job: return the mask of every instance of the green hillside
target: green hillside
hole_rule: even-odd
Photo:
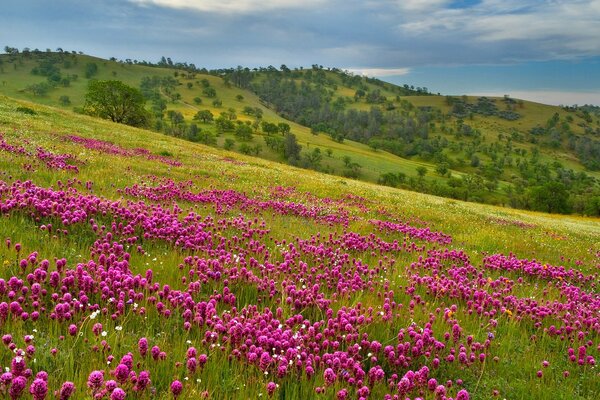
[[[10,370],[0,383],[0,393],[18,397],[20,388],[41,398],[61,390],[60,398],[134,398],[141,399],[354,398],[419,397],[430,400],[444,396],[460,399],[530,398],[541,399],[595,399],[600,382],[596,364],[600,357],[598,270],[600,259],[600,219],[554,215],[462,202],[319,173],[231,152],[58,109],[0,96],[0,327],[3,332],[0,359]]]
[[[378,80],[351,75],[336,69],[325,69],[316,65],[309,69],[267,68],[206,71],[191,65],[162,62],[154,66],[135,61],[104,60],[79,54],[30,51],[0,55],[0,92],[15,98],[82,111],[89,79],[118,80],[143,91],[152,117],[149,128],[178,137],[327,173],[464,200],[546,211],[600,215],[600,121],[598,115],[583,108],[561,108],[508,98],[492,99],[429,95],[426,89],[392,85]],[[294,135],[294,140],[277,131],[280,123]],[[194,118],[199,112],[210,112],[213,121]],[[555,202],[548,200],[550,193],[560,194]]]

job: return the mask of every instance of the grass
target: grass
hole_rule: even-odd
[[[269,248],[271,263],[282,262],[282,238],[289,242],[352,232],[380,235],[385,241],[405,240],[396,234],[375,232],[367,220],[392,217],[407,221],[425,221],[432,230],[441,231],[454,237],[450,249],[465,251],[473,265],[478,266],[485,254],[501,253],[580,270],[586,274],[598,274],[600,242],[600,219],[551,215],[506,209],[439,198],[299,169],[225,151],[36,104],[0,96],[0,132],[9,143],[20,143],[30,149],[40,146],[55,153],[73,154],[79,161],[79,173],[50,169],[26,157],[0,151],[0,181],[30,180],[43,188],[74,179],[74,187],[84,192],[84,182],[93,182],[92,194],[115,200],[123,198],[119,190],[148,180],[153,176],[181,182],[191,180],[194,192],[206,189],[231,189],[251,197],[268,198],[274,186],[295,188],[285,199],[306,204],[324,205],[334,211],[337,206],[327,200],[342,201],[354,219],[347,228],[325,225],[306,218],[236,209],[217,216],[212,206],[179,201],[179,206],[203,216],[231,220],[241,214],[264,222],[270,233],[259,241]],[[271,380],[279,385],[274,395],[282,399],[303,399],[315,396],[315,389],[324,385],[322,368],[311,380],[302,373],[279,378],[272,373],[267,376],[255,366],[229,359],[226,342],[203,343],[204,329],[182,330],[182,317],[175,311],[169,320],[160,316],[145,294],[139,306],[148,309],[143,317],[129,309],[114,322],[107,313],[91,321],[89,312],[74,315],[81,336],[71,337],[66,334],[66,324],[43,316],[37,322],[7,319],[1,328],[2,333],[11,333],[20,347],[24,334],[35,334],[36,358],[28,361],[33,371],[50,370],[49,387],[54,391],[66,380],[74,381],[78,389],[76,398],[85,398],[87,377],[92,370],[106,370],[106,380],[122,355],[133,352],[136,363],[135,371],[149,370],[156,395],[130,392],[128,398],[169,398],[169,385],[174,378],[184,382],[183,398],[198,398],[207,390],[211,399],[267,397],[265,386]],[[557,340],[543,331],[555,320],[548,320],[538,329],[530,321],[500,316],[487,360],[468,367],[443,365],[431,373],[440,382],[461,379],[473,399],[492,399],[497,389],[501,398],[572,399],[596,399],[600,378],[596,368],[572,365],[565,356],[570,342]],[[374,267],[380,262],[386,267],[373,281],[376,291],[365,290],[338,297],[331,306],[335,311],[360,303],[379,312],[383,305],[381,293],[385,281],[394,292],[393,300],[404,305],[390,323],[379,319],[359,329],[384,344],[394,344],[399,330],[408,328],[411,320],[423,327],[434,309],[459,305],[455,317],[467,333],[483,341],[490,329],[487,318],[468,313],[465,300],[430,295],[423,287],[417,290],[423,301],[412,310],[407,305],[416,298],[402,289],[410,283],[411,267],[423,253],[383,253],[351,250],[350,257]],[[98,238],[85,223],[69,227],[69,235],[55,235],[39,229],[39,225],[50,221],[32,219],[30,213],[13,212],[1,215],[0,239],[8,238],[23,245],[18,257],[12,248],[0,247],[1,278],[6,280],[13,275],[20,276],[18,264],[20,258],[37,250],[40,259],[66,258],[70,267],[90,260],[90,248]],[[126,245],[133,274],[144,274],[149,267],[155,271],[154,280],[177,290],[186,290],[180,265],[187,256],[210,257],[204,253],[190,253],[162,240],[141,241],[145,254],[135,252],[135,245]],[[64,139],[68,134],[108,141],[125,148],[146,148],[153,154],[170,154],[184,165],[175,168],[143,157],[124,158],[91,150]],[[281,294],[272,298],[249,282],[241,280],[228,286],[236,294],[238,310],[253,304],[273,310],[283,307],[283,321],[299,311],[284,305],[285,296]],[[515,296],[564,301],[555,286],[535,277],[528,277],[514,289]],[[192,345],[208,355],[208,363],[202,370],[190,375],[178,362],[185,362],[185,350]],[[142,336],[168,353],[165,361],[157,361],[137,356],[137,341]],[[194,296],[197,302],[223,290],[223,281],[207,281]],[[248,251],[262,263],[263,252],[250,250],[253,245],[247,237],[228,250],[239,255]],[[296,272],[303,261],[313,268],[327,261],[306,253],[293,259]],[[479,269],[484,276],[499,280],[501,276],[516,281],[521,275],[515,272],[495,272]],[[313,322],[325,318],[323,310],[305,307],[302,314]],[[212,229],[228,241],[241,234],[239,228]],[[441,316],[431,326],[438,337],[450,328]],[[389,391],[383,383],[373,386],[371,398],[381,398]],[[331,398],[346,385],[336,381],[321,397]],[[367,150],[353,144],[353,155],[362,150],[375,169],[377,159]],[[9,365],[13,353],[0,347],[1,366]],[[542,359],[551,362],[542,379],[535,376]],[[94,323],[100,322],[107,336],[95,336],[91,330]],[[262,272],[279,285],[287,274]],[[18,113],[17,107],[31,107],[36,115]],[[586,336],[597,346],[600,339],[596,331]],[[112,218],[109,214],[97,222],[109,226]],[[219,304],[219,313],[233,310],[229,305]],[[373,153],[383,161],[390,157],[384,152]],[[428,250],[442,246],[419,242]],[[322,289],[327,296],[333,296],[338,290]],[[328,139],[320,136],[313,139],[325,145]],[[363,198],[356,203],[348,200],[350,195]],[[104,303],[99,294],[89,300]],[[115,360],[107,366],[107,356],[114,355]],[[564,370],[571,371],[569,379],[562,376]],[[424,357],[414,363],[429,363]],[[424,392],[425,398],[432,399],[432,393]],[[388,256],[397,260],[391,267]],[[22,167],[32,163],[33,170]],[[51,221],[57,228],[61,221]]]

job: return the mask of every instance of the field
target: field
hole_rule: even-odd
[[[0,359],[7,372],[0,377],[0,392],[4,398],[217,399],[245,398],[326,399],[366,398],[479,399],[596,399],[600,382],[596,361],[600,359],[600,297],[597,293],[600,262],[600,221],[596,219],[538,214],[448,200],[307,171],[55,109],[2,97],[0,101],[0,335]]]

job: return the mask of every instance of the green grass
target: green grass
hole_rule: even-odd
[[[369,212],[350,205],[351,214],[360,218],[350,224],[348,230],[366,234],[374,232],[367,219],[384,217],[381,210],[406,221],[413,217],[429,222],[432,230],[439,230],[454,237],[452,248],[467,252],[473,264],[477,266],[484,253],[514,253],[519,257],[579,269],[588,274],[597,273],[600,244],[600,219],[542,214],[455,201],[299,169],[192,143],[144,130],[136,129],[32,103],[0,97],[0,131],[10,143],[26,143],[29,148],[41,146],[54,152],[74,154],[81,162],[79,174],[48,169],[24,157],[0,151],[0,181],[29,180],[44,187],[76,178],[82,182],[93,181],[93,194],[113,199],[121,198],[118,190],[156,176],[181,181],[192,180],[195,189],[231,189],[262,198],[275,186],[296,187],[292,200],[310,203],[308,192],[318,198],[343,199],[348,195],[357,195],[366,199]],[[188,334],[182,330],[180,316],[165,320],[156,316],[156,309],[148,305],[148,312],[143,319],[131,313],[114,323],[108,316],[74,321],[80,325],[81,337],[59,339],[65,333],[65,325],[43,318],[38,323],[8,320],[0,330],[18,337],[34,332],[37,351],[32,369],[52,371],[48,385],[55,390],[65,380],[73,380],[78,388],[77,398],[84,398],[86,377],[94,369],[111,369],[127,351],[136,352],[137,339],[143,336],[169,353],[166,361],[159,362],[136,358],[141,364],[136,370],[149,369],[157,397],[138,397],[166,399],[169,384],[174,378],[184,381],[184,398],[196,398],[207,389],[213,399],[266,397],[265,386],[271,379],[280,385],[275,395],[282,399],[305,399],[315,396],[314,388],[323,385],[322,370],[313,378],[290,376],[281,379],[263,374],[255,367],[228,360],[219,347],[201,346],[202,332],[193,328]],[[597,369],[575,367],[566,360],[567,343],[551,338],[531,324],[500,316],[494,344],[485,363],[464,369],[444,367],[432,374],[440,381],[462,378],[474,399],[491,399],[494,390],[498,390],[502,399],[596,399],[600,380]],[[385,344],[393,343],[399,329],[408,327],[411,319],[422,327],[434,307],[446,308],[455,303],[460,306],[456,317],[464,328],[482,341],[488,329],[486,319],[463,312],[464,302],[422,294],[424,302],[409,313],[407,305],[412,298],[397,287],[407,283],[409,265],[418,259],[417,254],[398,254],[396,266],[381,274],[395,292],[395,301],[405,304],[393,324],[375,322],[363,330]],[[8,238],[23,245],[22,254],[39,251],[39,259],[67,258],[70,265],[89,260],[89,247],[97,237],[84,225],[71,227],[69,236],[54,237],[38,229],[39,222],[24,214],[1,215],[0,239]],[[156,280],[178,290],[186,289],[178,266],[187,254],[168,244],[158,241],[143,243],[147,255],[141,255],[130,249],[132,270],[137,274],[153,267]],[[270,228],[270,238],[307,239],[316,234],[342,233],[340,227],[329,227],[298,217],[286,217],[265,212],[257,216]],[[140,157],[126,158],[98,153],[63,139],[68,134],[112,142],[126,148],[142,147],[154,154],[171,154],[184,165],[172,167]],[[313,137],[305,128],[294,125],[292,130],[312,139],[311,145],[336,146],[333,157],[340,157],[346,151],[369,168],[396,168],[396,159],[384,152],[373,153],[363,146],[329,142],[324,136]],[[231,286],[241,307],[258,302],[274,310],[279,305],[251,285],[242,282]],[[206,368],[190,377],[176,362],[184,360],[188,341],[209,355]],[[333,309],[361,302],[378,310],[383,301],[376,294],[365,291],[334,302]],[[17,256],[3,244],[0,248],[1,279],[18,273]],[[546,282],[528,278],[516,290],[516,295],[543,298]],[[378,254],[351,252],[365,263],[375,266],[382,256]],[[222,289],[222,282],[209,282],[197,296],[202,298]],[[201,215],[213,215],[212,207],[182,203],[184,210],[193,209]],[[108,334],[105,338],[93,336],[90,328],[98,320]],[[552,363],[541,380],[534,376],[544,358]],[[450,328],[439,318],[432,327],[438,336]],[[9,365],[11,354],[4,347],[0,351],[1,365]],[[112,348],[105,352],[92,350],[104,338]],[[375,387],[371,398],[381,398],[385,390],[384,384]],[[342,388],[336,383],[322,398],[334,398],[336,390]],[[18,106],[32,108],[37,115],[28,115],[17,111]],[[234,97],[237,90],[225,91],[214,77],[217,90]],[[323,318],[319,310],[304,310],[313,319]],[[549,287],[548,300],[558,300],[558,294]],[[114,354],[116,358],[111,367],[106,364],[107,354]],[[229,238],[237,234],[235,228],[220,233]],[[510,221],[529,224],[527,229],[512,225]],[[387,240],[402,239],[391,234],[380,234]],[[233,217],[242,211],[234,210],[220,218]],[[24,170],[23,164],[35,164],[34,171]],[[570,370],[571,378],[562,378],[563,370]],[[292,310],[285,308],[284,318],[293,314]],[[49,355],[52,348],[59,349],[56,356]],[[411,168],[418,163],[404,160]],[[516,280],[517,274],[502,274]],[[596,346],[600,337],[591,335]],[[244,101],[255,101],[248,93]],[[276,118],[266,110],[265,118]],[[499,274],[483,272],[496,279]],[[266,242],[277,249],[272,240]]]

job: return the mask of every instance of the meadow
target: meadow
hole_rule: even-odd
[[[234,398],[327,399],[596,399],[600,389],[600,301],[598,276],[600,265],[600,219],[550,215],[450,200],[296,168],[27,102],[0,96],[0,365],[6,369],[0,377],[0,395],[12,399],[230,399]]]

